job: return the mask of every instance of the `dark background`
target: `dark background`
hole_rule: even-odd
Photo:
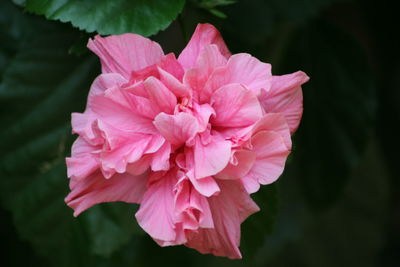
[[[84,48],[91,35],[73,28],[70,24],[48,21],[44,17],[29,14],[9,1],[0,0],[0,9],[0,233],[2,245],[0,260],[2,266],[277,266],[400,266],[400,196],[397,130],[399,123],[400,66],[398,33],[398,11],[391,1],[281,0],[244,0],[212,9],[202,6],[200,1],[187,1],[182,12],[169,28],[150,38],[159,41],[165,52],[180,53],[198,22],[210,22],[219,29],[232,53],[247,52],[263,61],[271,63],[275,75],[303,70],[312,78],[304,87],[304,115],[300,128],[294,136],[294,147],[283,176],[274,184],[263,188],[253,196],[262,210],[243,223],[241,249],[245,259],[233,261],[199,253],[183,246],[160,248],[137,225],[133,218],[136,206],[120,203],[103,204],[91,209],[76,219],[63,201],[68,189],[64,160],[75,137],[70,135],[70,112],[83,110],[90,83],[100,71],[98,60]]]

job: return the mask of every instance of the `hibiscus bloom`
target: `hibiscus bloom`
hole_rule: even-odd
[[[80,135],[72,146],[72,156],[66,159],[71,191],[65,200],[76,216],[93,205],[104,202],[121,201],[140,204],[136,217],[140,226],[161,246],[184,244],[201,252],[232,258],[242,258],[238,248],[240,241],[240,224],[250,215],[260,210],[249,195],[257,191],[261,185],[273,183],[283,172],[286,159],[291,149],[291,135],[298,127],[302,113],[302,96],[301,85],[309,79],[302,71],[282,76],[271,76],[271,66],[245,53],[231,55],[218,31],[210,24],[199,24],[187,46],[177,59],[173,53],[165,55],[158,44],[139,35],[129,34],[105,37],[97,36],[88,42],[88,48],[98,55],[101,61],[102,73],[93,83],[90,90],[86,110],[82,113],[72,113],[73,133]]]

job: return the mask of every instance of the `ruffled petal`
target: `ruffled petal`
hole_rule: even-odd
[[[164,112],[168,114],[173,114],[175,107],[177,104],[177,100],[175,95],[159,80],[153,77],[149,77],[149,78],[145,80],[143,84],[147,90],[150,99],[150,103],[154,108],[158,108],[158,112]]]
[[[72,113],[71,115],[72,133],[77,134],[78,134],[84,139],[88,142],[93,145],[101,144],[103,143],[103,139],[99,136],[97,131],[96,130],[96,117],[94,113],[90,111],[88,111],[84,113]]]
[[[126,170],[126,172],[132,175],[136,176],[141,174],[148,170],[148,169],[150,166],[151,160],[151,156],[149,155],[144,155],[143,157],[136,161],[127,165]]]
[[[214,178],[209,176],[209,177],[196,178],[193,174],[192,172],[188,172],[187,175],[191,182],[193,186],[200,194],[204,196],[209,197],[220,192],[220,189],[217,183]]]
[[[215,44],[219,49],[221,54],[227,58],[231,55],[218,30],[213,26],[209,24],[198,24],[193,34],[191,39],[187,45],[183,50],[179,56],[178,60],[184,68],[184,69],[188,69],[194,67],[200,54],[205,47],[211,44]]]
[[[129,80],[132,71],[136,71],[157,63],[164,57],[164,54],[161,47],[155,42],[136,34],[127,33],[127,34],[109,36],[107,37],[102,37],[98,35],[93,39],[89,40],[87,47],[94,52],[100,59],[102,66],[102,73],[119,73],[127,79]]]
[[[78,137],[72,146],[72,153],[71,157],[66,158],[67,170],[68,177],[74,177],[77,179],[81,179],[86,177],[95,171],[99,166],[98,160],[95,153],[99,150],[99,147],[91,145],[82,138]]]
[[[151,155],[151,163],[150,163],[152,171],[167,171],[170,167],[169,161],[170,157],[171,150],[171,146],[168,142],[164,142],[163,144],[158,151],[152,154]],[[150,152],[148,151],[147,151],[145,152]]]
[[[224,169],[227,165],[229,161],[231,153],[231,143],[217,136],[211,136],[207,142],[203,142],[201,137],[197,136],[194,148],[194,164],[193,162],[194,170],[194,177],[198,179],[214,175]]]
[[[141,116],[142,117],[152,120],[156,117],[159,112],[159,109],[152,104],[151,100],[150,100],[146,97],[136,95],[132,93],[127,90],[121,90],[124,94],[129,104],[129,108],[132,112]]]
[[[303,108],[303,97],[301,87],[301,85],[308,81],[309,77],[303,72],[299,71],[291,74],[279,76],[273,76],[271,90],[263,92],[260,98],[263,107],[267,113],[282,113],[285,117],[290,128],[290,132],[293,133],[297,130],[302,116]]]
[[[210,197],[209,201],[214,223],[214,229],[200,229],[196,232],[192,231],[188,233],[188,241],[185,245],[195,249],[204,254],[211,253],[217,256],[225,256],[232,259],[242,258],[238,247],[240,244],[240,224],[250,215],[260,210],[258,207],[249,196],[240,183],[236,181],[219,181],[219,185],[221,189],[221,193],[219,195]]]
[[[150,77],[154,77],[158,79],[160,78],[159,70],[162,70],[168,73],[181,82],[184,72],[182,67],[175,57],[175,56],[172,52],[164,57],[156,64],[151,65],[139,70],[132,72],[130,80],[130,83],[134,83],[145,80]]]
[[[198,124],[196,118],[190,114],[185,112],[181,112],[175,115],[170,115],[163,113],[161,113],[155,118],[154,123],[155,126],[164,138],[169,142],[174,145],[179,146],[183,144],[187,141],[189,141],[193,139],[197,133],[198,129]]]
[[[177,97],[191,97],[192,91],[186,86],[178,80],[178,79],[168,72],[163,70],[164,69],[159,68],[160,81]]]
[[[216,45],[207,45],[199,55],[196,63],[195,67],[186,71],[183,80],[184,84],[196,91],[199,96],[201,103],[208,99],[209,95],[204,96],[202,91],[210,75],[219,67],[226,66],[227,60],[220,52]]]
[[[196,103],[193,103],[193,113],[196,118],[198,122],[199,128],[198,132],[204,132],[207,128],[209,124],[210,117],[213,115],[215,116],[216,114],[214,109],[208,104],[204,104],[200,105]]]
[[[106,90],[111,88],[118,87],[119,87],[128,82],[123,76],[117,73],[108,73],[104,74],[100,74],[94,81],[91,86],[88,97],[88,101],[89,103],[94,96],[104,94]]]
[[[211,104],[216,113],[215,117],[211,118],[211,122],[213,126],[228,127],[244,127],[252,125],[262,117],[262,109],[257,98],[253,92],[245,88],[239,84],[228,84],[215,91],[211,98]]]
[[[138,161],[145,153],[158,153],[157,151],[162,147],[164,140],[162,137],[145,134],[134,132],[120,130],[106,123],[99,121],[98,125],[100,130],[102,133],[105,140],[105,145],[100,155],[101,157],[101,165],[104,177],[108,178],[116,172],[121,173],[125,172],[128,164]]]
[[[142,199],[140,207],[135,216],[139,224],[153,239],[172,242],[176,238],[174,213],[175,214],[173,189],[176,183],[177,183],[176,170],[172,170],[163,174],[154,173],[159,176],[157,180],[150,184]]]
[[[256,159],[256,155],[253,151],[245,150],[238,150],[234,152],[232,156],[233,160],[231,160],[230,164],[219,173],[214,176],[217,178],[226,180],[239,179],[245,176],[251,169]]]
[[[157,64],[158,68],[163,70],[172,75],[178,80],[181,82],[184,74],[184,70],[183,68],[173,53],[169,53]]]
[[[204,89],[204,94],[211,94],[222,86],[232,83],[238,83],[253,91],[258,96],[263,88],[266,91],[270,90],[272,77],[271,72],[271,65],[260,61],[248,54],[240,53],[242,54],[236,54],[230,57],[226,66],[215,70],[207,82]]]
[[[175,194],[175,212],[177,215],[176,221],[182,224],[182,229],[188,229],[195,230],[200,227],[205,228],[210,228],[214,227],[210,208],[206,197],[200,194],[195,190],[194,191],[190,182],[187,178],[184,178],[179,181],[174,190]]]
[[[129,174],[117,174],[112,177],[112,179],[105,179],[100,172],[96,172],[81,180],[71,179],[70,185],[71,191],[65,199],[66,204],[74,210],[74,216],[78,216],[82,212],[96,204],[107,202],[121,201],[131,203],[140,203],[146,188],[148,173],[146,172],[138,176],[134,176]]]
[[[247,184],[246,188],[251,191],[248,193],[253,193],[259,189],[254,185],[254,181],[259,183],[264,185],[272,183],[277,180],[283,171],[286,160],[290,152],[287,147],[282,137],[279,133],[270,131],[261,131],[252,137],[251,142],[253,147],[253,151],[256,155],[256,159],[251,169],[248,173],[242,180]],[[248,179],[253,181],[247,182]]]
[[[102,95],[94,96],[90,107],[95,114],[96,118],[97,118],[118,129],[141,133],[145,133],[152,134],[157,133],[157,131],[149,118],[146,118],[137,113],[132,109],[126,106],[126,103],[119,103],[108,97]]]
[[[286,120],[283,114],[271,113],[269,113],[264,115],[262,119],[261,119],[256,123],[252,129],[251,134],[254,135],[259,132],[262,131],[273,131],[279,133],[283,139],[285,144],[289,150],[292,148],[292,143],[291,139],[290,130]]]

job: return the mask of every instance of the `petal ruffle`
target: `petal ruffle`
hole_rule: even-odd
[[[158,112],[156,113],[164,112],[168,114],[173,114],[175,107],[177,104],[177,100],[175,95],[158,79],[153,77],[148,77],[143,83],[147,91],[150,102],[153,108],[157,108]]]
[[[193,34],[191,39],[187,45],[183,50],[179,56],[178,60],[184,68],[184,69],[188,69],[192,68],[196,65],[197,59],[200,54],[205,47],[211,44],[215,44],[219,49],[220,53],[227,58],[231,55],[218,30],[213,26],[209,24],[198,24]]]
[[[225,256],[232,259],[242,258],[238,247],[240,244],[240,224],[250,215],[260,210],[258,207],[250,197],[239,182],[235,181],[219,181],[219,185],[221,189],[221,194],[209,198],[209,203],[211,210],[214,223],[214,229],[200,229],[196,232],[192,231],[188,233],[188,241],[185,245],[195,249],[204,254],[211,253],[217,256]]]
[[[238,83],[253,91],[258,96],[260,93],[261,89],[268,91],[270,90],[272,77],[271,72],[271,65],[260,61],[248,54],[243,53],[239,54],[236,54],[230,57],[225,67],[222,67],[214,71],[207,82],[204,88],[204,94],[211,94],[224,85],[232,83]]]
[[[198,179],[214,175],[224,169],[227,165],[229,161],[231,154],[231,143],[218,136],[210,136],[208,141],[204,143],[201,137],[197,136],[194,147],[194,156],[193,161],[194,173],[194,177]]]
[[[115,100],[103,95],[99,95],[94,97],[92,102],[90,106],[91,110],[95,113],[96,118],[103,121],[108,124],[113,126],[118,129],[135,132],[152,134],[157,133],[157,131],[152,123],[152,120],[141,115],[137,113],[131,107],[127,107],[127,103],[116,102]]]
[[[288,150],[291,150],[292,146],[291,136],[290,134],[290,130],[286,120],[283,114],[275,113],[270,113],[266,114],[253,126],[251,134],[253,135],[261,131],[273,131],[279,133],[283,139],[286,146],[287,146]]]
[[[82,137],[78,137],[75,141],[72,146],[71,153],[71,157],[66,158],[67,170],[67,174],[69,178],[73,177],[76,179],[82,179],[86,177],[95,171],[99,167],[99,163],[95,153],[93,153],[99,151],[99,147],[94,146],[85,141]]]
[[[175,115],[170,115],[163,113],[161,113],[155,118],[154,123],[155,126],[164,138],[169,142],[174,145],[179,146],[183,144],[187,141],[193,140],[198,131],[198,126],[197,119],[189,113],[181,112]]]
[[[70,186],[71,191],[65,199],[66,204],[74,210],[74,216],[78,216],[80,213],[96,204],[107,202],[112,202],[119,201],[131,203],[140,203],[146,188],[148,173],[146,172],[140,175],[136,176],[128,174],[116,174],[110,179],[105,179],[100,172],[96,172],[82,180],[71,179]]]
[[[214,176],[217,178],[226,180],[239,179],[245,176],[251,169],[256,159],[256,155],[253,151],[245,150],[238,150],[233,153],[232,158],[230,164],[219,173]]]
[[[185,229],[196,230],[200,227],[205,228],[212,228],[214,227],[210,208],[206,197],[200,194],[195,190],[193,188],[189,180],[183,177],[177,184],[174,190],[175,194],[175,213],[177,214],[176,221],[182,224],[182,228]]]
[[[98,35],[93,39],[89,40],[87,47],[94,52],[100,59],[102,66],[102,73],[118,73],[128,79],[129,81],[132,71],[136,71],[157,63],[164,57],[163,49],[155,42],[136,34],[126,33],[126,34],[103,37]]]
[[[293,133],[297,130],[302,116],[303,108],[303,98],[301,85],[308,81],[309,77],[303,72],[299,71],[294,73],[286,75],[272,77],[272,86],[270,91],[261,92],[260,101],[264,109],[268,113],[282,113],[285,117],[290,128],[290,132]]]
[[[153,177],[150,177],[150,182],[157,175],[156,181],[151,182],[147,190],[143,196],[140,207],[135,216],[140,226],[154,239],[168,242],[172,242],[176,240],[175,222],[174,197],[173,190],[176,183],[177,183],[176,170],[171,170],[167,172],[153,173]]]
[[[227,60],[220,52],[216,45],[207,45],[203,50],[198,56],[196,64],[193,68],[186,71],[183,80],[184,84],[191,88],[198,94],[200,102],[203,102],[209,99],[209,94],[204,94],[203,89],[210,75],[219,67],[226,66]]]
[[[282,137],[279,133],[271,131],[262,131],[252,136],[251,143],[253,147],[252,152],[256,153],[256,159],[251,169],[246,176],[241,179],[248,192],[251,193],[258,191],[259,187],[255,182],[265,185],[272,183],[277,180],[283,171],[286,160],[290,152],[287,147]]]
[[[227,84],[214,92],[211,98],[211,104],[216,113],[214,117],[210,119],[213,126],[226,127],[246,127],[251,125],[258,121],[262,116],[262,109],[256,96],[253,92],[245,88],[239,84]]]
[[[106,90],[112,88],[119,87],[128,82],[123,76],[117,73],[106,73],[98,76],[94,81],[91,86],[88,97],[88,101],[89,103],[94,96],[104,94]]]

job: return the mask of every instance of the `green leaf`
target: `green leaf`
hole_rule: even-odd
[[[301,125],[295,137],[297,147],[293,157],[293,162],[297,167],[299,185],[303,190],[311,205],[317,209],[323,209],[329,207],[340,195],[353,168],[357,166],[361,156],[365,149],[366,142],[373,131],[376,101],[374,81],[362,49],[353,39],[332,26],[318,20],[305,30],[301,30],[289,40],[290,44],[283,67],[277,73],[287,73],[302,69],[312,78],[303,88],[304,98],[304,113]]]
[[[213,8],[208,10],[210,11],[209,12],[216,16],[217,17],[224,19],[228,17],[222,12],[217,9]]]
[[[91,208],[91,209],[82,215],[90,227],[88,227],[88,232],[91,239],[91,251],[96,254],[107,256],[109,256],[119,248],[130,241],[132,237],[132,234],[142,235],[144,233],[139,226],[134,217],[137,207],[132,207],[132,205],[125,203],[105,203]]]
[[[26,0],[17,2],[23,5],[27,11],[40,15],[44,15],[49,19],[59,20],[63,22],[71,22],[73,26],[77,27],[88,32],[97,32],[103,35],[128,33],[127,32],[140,34],[144,36],[152,35],[166,28],[177,16],[181,11],[186,0],[173,0],[169,1],[159,0],[98,0],[94,1],[88,0]]]
[[[11,37],[15,45],[11,51],[5,49],[6,58],[0,81],[0,120],[1,126],[0,137],[7,142],[0,142],[0,188],[1,194],[0,198],[2,206],[12,213],[18,233],[24,240],[28,240],[39,253],[56,266],[79,266],[95,264],[101,257],[95,255],[109,256],[130,241],[135,234],[142,233],[134,219],[135,206],[121,203],[113,203],[93,208],[77,218],[73,218],[72,211],[63,201],[69,190],[64,157],[68,154],[74,137],[70,134],[70,112],[83,110],[91,82],[100,71],[98,61],[92,54],[79,57],[67,53],[71,46],[80,37],[80,33],[67,25],[47,21],[39,17],[28,15],[21,16],[21,11],[7,3],[1,2],[0,8],[9,13],[0,19],[0,35]]]
[[[297,194],[301,193],[293,181],[287,180],[285,186],[281,188],[287,196],[285,200],[286,204],[285,215],[276,222],[281,225],[274,234],[275,238],[263,249],[269,253],[259,255],[259,262],[267,262],[271,266],[281,267],[286,266],[328,267],[341,266],[363,266],[367,267],[382,266],[379,262],[383,249],[382,245],[385,239],[387,227],[388,205],[392,200],[389,193],[391,188],[390,177],[383,155],[376,138],[371,138],[364,154],[360,160],[360,164],[352,171],[349,181],[338,200],[328,209],[320,213],[312,212],[304,206],[304,200]],[[292,228],[302,228],[301,231],[296,231]]]

